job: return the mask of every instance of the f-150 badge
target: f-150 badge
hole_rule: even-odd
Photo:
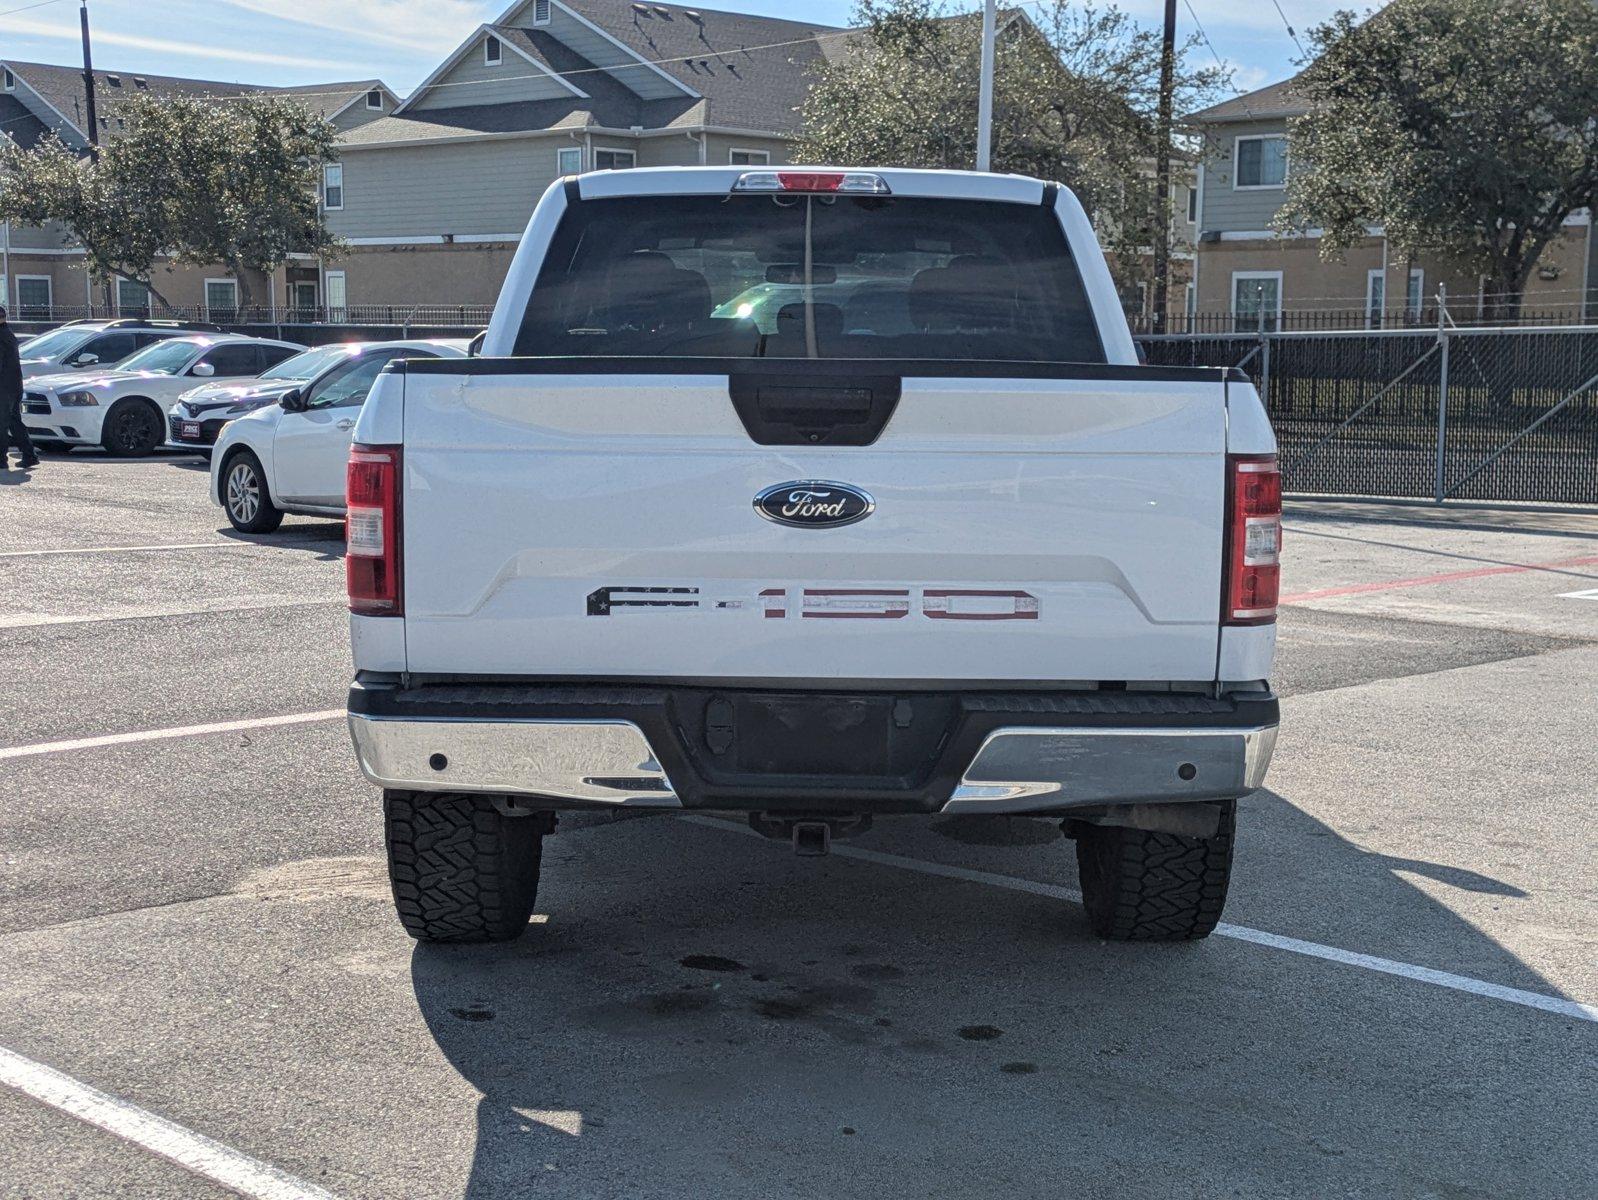
[[[866,492],[850,485],[825,480],[803,480],[777,484],[763,490],[755,497],[754,508],[760,516],[775,523],[792,526],[818,528],[836,527],[855,523],[871,515],[875,506],[873,498]]]

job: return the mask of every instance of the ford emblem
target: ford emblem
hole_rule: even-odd
[[[754,507],[761,517],[776,523],[793,526],[825,528],[853,524],[871,515],[875,507],[874,499],[862,489],[833,481],[807,480],[783,483],[766,488],[755,497]]]

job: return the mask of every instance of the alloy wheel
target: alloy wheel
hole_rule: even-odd
[[[261,499],[260,485],[253,468],[248,462],[241,461],[230,469],[227,479],[227,501],[229,512],[239,523],[247,523],[253,520],[260,509]]]

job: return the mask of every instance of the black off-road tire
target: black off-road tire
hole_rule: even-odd
[[[115,457],[147,457],[161,445],[166,435],[166,424],[158,408],[149,400],[135,397],[117,401],[105,416],[102,431],[102,445],[109,454]]]
[[[1112,826],[1080,824],[1076,828],[1076,850],[1084,903],[1091,928],[1099,937],[1121,941],[1182,941],[1207,937],[1217,925],[1226,900],[1233,854],[1236,803],[1230,800],[1221,806],[1219,826],[1214,837],[1202,838]]]
[[[423,793],[385,789],[384,804],[389,872],[397,912],[406,932],[419,941],[438,943],[498,942],[516,939],[525,930],[534,907],[540,870],[542,838],[549,825],[541,815],[505,816],[489,796],[454,793]]]

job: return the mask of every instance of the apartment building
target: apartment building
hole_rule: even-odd
[[[96,141],[108,141],[125,126],[125,106],[139,96],[227,98],[252,93],[293,95],[347,133],[393,112],[400,100],[380,79],[348,80],[285,89],[99,69],[94,76],[96,100]],[[103,303],[104,297],[84,267],[84,251],[59,227],[0,226],[0,297],[23,321]],[[53,134],[71,148],[87,153],[90,142],[83,71],[73,67],[0,59],[0,133],[26,148]],[[239,283],[223,266],[187,267],[159,264],[153,282],[170,304],[228,320],[238,305]],[[254,296],[271,298],[279,307],[316,304],[320,295],[319,270],[314,256],[304,256],[272,274],[251,280]],[[111,291],[112,306],[130,315],[144,315],[152,304],[144,286],[128,280],[117,280]]]
[[[1194,306],[1202,321],[1245,329],[1307,323],[1373,327],[1434,319],[1439,287],[1445,291],[1449,313],[1457,320],[1467,320],[1482,309],[1483,280],[1433,256],[1403,257],[1394,252],[1378,227],[1337,261],[1322,260],[1317,230],[1286,238],[1274,231],[1273,221],[1284,200],[1291,169],[1287,135],[1290,122],[1309,110],[1290,78],[1208,108],[1186,118],[1203,136],[1195,215],[1196,230]],[[1545,254],[1525,291],[1524,311],[1564,320],[1598,313],[1598,267],[1589,215],[1581,212],[1568,221],[1560,239]]]

